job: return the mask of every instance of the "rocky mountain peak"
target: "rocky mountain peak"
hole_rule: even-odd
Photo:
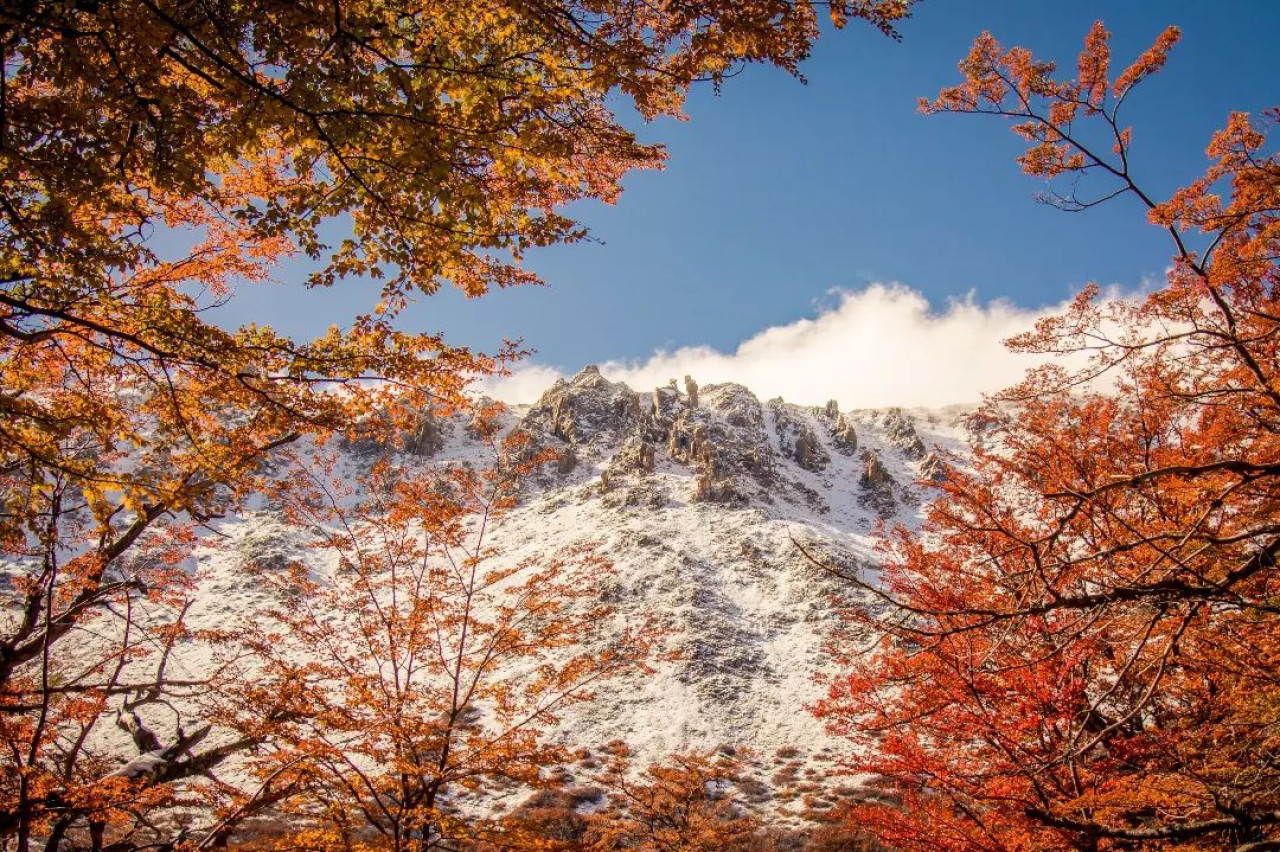
[[[501,416],[499,428],[524,430],[533,448],[555,450],[559,459],[526,482],[519,503],[486,528],[486,543],[512,565],[561,552],[596,552],[615,568],[599,577],[599,598],[615,611],[599,628],[602,643],[635,623],[655,624],[667,646],[651,671],[608,684],[593,702],[566,713],[558,724],[565,740],[596,747],[616,739],[627,743],[641,763],[675,751],[741,747],[768,755],[786,747],[817,756],[832,744],[821,723],[801,710],[822,692],[813,675],[831,667],[825,648],[842,606],[875,606],[852,586],[810,563],[796,550],[795,541],[840,572],[871,574],[879,557],[875,537],[880,520],[916,524],[928,494],[920,480],[941,475],[967,439],[961,411],[842,410],[837,401],[811,407],[759,396],[739,383],[700,384],[692,376],[640,391],[589,367],[551,387],[530,408]],[[251,613],[277,604],[241,570],[248,555],[257,566],[310,558],[274,508],[267,506],[218,521],[222,544],[199,555],[201,588],[189,617],[194,627],[218,625],[232,613]],[[340,444],[339,472],[356,482],[359,471],[391,451],[395,465],[429,471],[450,465],[486,466],[495,462],[492,445],[464,413],[448,416],[424,412],[394,447],[372,447],[355,440]]]
[[[561,379],[548,389],[524,417],[521,425],[531,433],[548,435],[573,446],[589,443],[600,437],[608,438],[626,433],[640,416],[640,405],[635,393],[623,383],[608,381],[595,365],[588,365],[568,381]]]
[[[815,407],[789,403],[779,397],[763,403],[750,389],[737,383],[700,384],[690,375],[643,392],[610,380],[593,364],[569,379],[555,382],[519,423],[537,445],[558,450],[559,463],[543,476],[542,487],[596,481],[612,504],[663,506],[675,501],[707,502],[745,507],[797,501],[818,512],[840,512],[848,504],[883,517],[896,517],[919,503],[914,482],[939,476],[941,468],[909,414],[900,409],[841,411],[836,399]]]

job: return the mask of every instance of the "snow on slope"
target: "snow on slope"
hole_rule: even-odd
[[[658,664],[653,674],[631,674],[599,687],[595,701],[566,711],[554,735],[588,750],[619,738],[630,746],[639,766],[675,751],[746,747],[760,757],[760,772],[775,770],[792,751],[819,766],[842,748],[804,708],[823,692],[814,675],[829,667],[823,648],[835,623],[836,598],[856,599],[855,591],[801,557],[792,540],[803,542],[845,570],[874,571],[874,534],[879,521],[915,524],[927,492],[920,480],[934,470],[933,450],[963,451],[962,411],[839,410],[836,404],[811,409],[774,399],[763,403],[739,385],[665,387],[643,393],[607,380],[590,366],[568,382],[559,382],[534,406],[506,414],[506,426],[521,425],[538,444],[562,455],[527,490],[520,505],[493,527],[491,541],[510,561],[590,541],[616,565],[616,574],[599,590],[616,608],[620,622],[654,619],[664,628],[677,660]],[[186,621],[192,628],[214,627],[266,605],[265,592],[246,578],[244,562],[294,558],[304,548],[265,503],[256,511],[220,522],[221,544],[198,552],[200,585]],[[491,451],[458,421],[427,418],[400,454],[399,463],[421,465],[491,462]],[[352,470],[368,465],[384,449],[349,444],[342,463]],[[211,660],[194,647],[174,661],[175,668],[197,676]]]
[[[913,524],[926,494],[918,481],[935,445],[954,452],[962,447],[961,410],[921,413],[919,419],[895,410],[840,413],[834,404],[816,410],[773,400],[762,404],[741,385],[666,387],[641,396],[587,368],[569,382],[557,384],[524,416],[524,424],[577,461],[572,473],[553,477],[498,529],[497,542],[513,554],[594,538],[617,566],[621,587],[613,592],[620,610],[652,613],[670,630],[682,659],[627,683],[611,685],[566,726],[574,739],[598,742],[620,737],[646,760],[683,748],[747,747],[762,755],[793,747],[811,755],[838,746],[803,706],[822,694],[814,674],[827,668],[824,646],[834,619],[832,596],[854,596],[846,584],[808,563],[797,551],[793,538],[823,553],[845,569],[866,570],[874,565],[874,532],[880,520]],[[637,441],[652,448],[652,464],[635,460]],[[880,465],[886,479],[867,482],[869,458]]]
[[[655,612],[689,644],[688,662],[602,700],[590,724],[655,754],[684,744],[703,745],[760,737],[781,742],[814,740],[817,726],[795,708],[814,695],[812,673],[823,666],[821,621],[830,613],[829,595],[843,591],[836,582],[799,556],[790,538],[815,543],[848,565],[873,563],[873,533],[880,519],[913,524],[926,494],[917,482],[935,445],[954,452],[962,446],[958,411],[923,413],[918,419],[897,410],[839,413],[834,406],[814,410],[774,400],[762,404],[742,386],[666,387],[645,395],[606,380],[590,366],[569,382],[556,384],[519,422],[540,442],[572,460],[572,470],[549,469],[521,506],[498,525],[493,542],[513,559],[591,540],[618,565],[621,588],[612,591],[622,609]],[[448,423],[431,462],[480,461],[485,451],[456,423]],[[856,435],[856,448],[836,440],[834,434],[841,419]],[[886,479],[867,482],[868,459],[876,459]]]

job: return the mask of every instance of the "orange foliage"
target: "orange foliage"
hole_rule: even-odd
[[[237,753],[260,746],[270,730],[196,749],[212,720],[179,717],[172,731],[155,732],[129,714],[197,688],[168,672],[166,647],[182,640],[183,582],[195,526],[238,509],[265,484],[276,451],[304,436],[318,440],[359,428],[389,438],[427,407],[442,414],[459,405],[468,380],[503,368],[515,348],[484,356],[396,325],[408,300],[451,282],[469,295],[536,280],[521,264],[528,249],[585,238],[564,207],[583,198],[614,202],[626,171],[662,165],[661,147],[642,144],[614,119],[609,100],[619,90],[646,116],[677,115],[687,87],[704,78],[720,83],[744,62],[771,62],[794,72],[816,35],[819,5],[838,23],[860,17],[887,32],[908,12],[909,0],[639,2],[624,0],[513,3],[496,0],[274,0],[246,3],[97,0],[8,4],[0,12],[4,52],[0,112],[0,540],[5,558],[4,606],[12,616],[0,628],[0,829],[23,852],[42,833],[55,849],[73,825],[98,849],[109,821],[144,827],[153,801],[180,801],[183,787]],[[307,262],[311,287],[358,279],[372,283],[368,309],[310,340],[295,340],[263,326],[226,329],[210,321],[238,287],[263,285],[290,259]],[[210,781],[205,790],[227,827],[263,799]],[[88,750],[114,709],[135,745],[123,752]],[[63,650],[76,635],[97,642],[92,660]],[[149,752],[163,752],[144,773],[134,763]],[[292,712],[287,690],[272,714]],[[142,681],[131,680],[144,655],[149,669]],[[352,235],[328,245],[334,226]]]
[[[248,732],[272,717],[279,723],[251,761],[259,778],[286,770],[301,794],[283,803],[283,811],[314,827],[291,841],[312,849],[423,850],[510,833],[484,813],[496,791],[510,793],[553,784],[553,769],[573,759],[567,748],[544,735],[563,709],[589,699],[592,684],[642,666],[653,636],[645,628],[613,624],[611,609],[594,600],[595,583],[612,568],[588,547],[504,562],[489,543],[490,529],[511,505],[520,479],[541,457],[519,461],[526,448],[516,435],[495,469],[480,473],[463,466],[417,473],[378,461],[352,494],[342,474],[325,474],[299,461],[294,477],[307,484],[283,490],[286,513],[299,530],[312,537],[315,556],[287,567],[265,566],[258,575],[280,603],[266,616],[222,639],[250,651],[219,715],[223,722]],[[291,709],[281,715],[282,696],[288,695]]]
[[[636,780],[629,777],[630,766],[625,754],[615,756],[602,782],[611,790],[609,806],[590,817],[583,848],[598,852],[624,849],[639,852],[710,852],[748,848],[760,830],[760,824],[734,800],[733,791],[740,774],[739,759],[718,755],[692,753],[674,755],[664,763],[650,765]]]
[[[1265,152],[1265,124],[1235,114],[1208,147],[1213,163],[1206,176],[1159,204],[1134,182],[1129,171],[1129,130],[1118,123],[1116,110],[1135,85],[1161,67],[1178,33],[1171,28],[1108,88],[1106,32],[1098,25],[1088,37],[1077,80],[1061,81],[1023,49],[1003,51],[985,34],[961,67],[967,78],[927,108],[1012,116],[1032,146],[1020,162],[1029,174],[1051,177],[1067,169],[1107,175],[1115,187],[1096,199],[1054,196],[1075,210],[1120,192],[1137,197],[1171,238],[1175,258],[1165,287],[1139,302],[1101,303],[1091,287],[1065,312],[1012,341],[1016,351],[1091,355],[1087,368],[1043,367],[979,412],[986,447],[952,469],[920,535],[899,531],[887,546],[883,584],[871,589],[886,609],[856,616],[883,628],[874,647],[840,647],[847,672],[836,680],[819,713],[858,744],[852,768],[885,776],[903,804],[865,804],[854,815],[891,847],[904,850],[1260,850],[1280,848],[1280,524],[1280,159]],[[1097,124],[1115,145],[1112,155],[1084,143],[1083,121]]]

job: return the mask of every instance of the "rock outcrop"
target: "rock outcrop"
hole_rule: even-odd
[[[928,451],[923,441],[920,437],[911,419],[899,408],[890,408],[881,417],[878,424],[887,442],[899,449],[908,459],[917,460],[923,459]]]
[[[783,455],[795,461],[801,468],[813,472],[820,472],[829,464],[830,458],[817,434],[807,421],[800,407],[787,404],[779,398],[768,401],[769,409],[774,414],[776,432]]]
[[[432,457],[443,448],[448,430],[452,427],[451,421],[436,415],[430,408],[424,407],[415,413],[406,411],[400,412],[411,414],[414,424],[410,429],[388,436],[389,432],[394,433],[392,417],[385,413],[372,415],[369,419],[355,426],[350,435],[344,436],[340,443],[342,449],[358,457],[369,458],[397,451],[424,458]]]
[[[919,471],[921,478],[936,482],[942,482],[946,477],[945,465],[937,453],[930,452],[921,463]]]
[[[570,476],[587,467],[598,469],[604,492],[611,493],[622,487],[637,488],[667,459],[692,472],[692,488],[683,496],[694,502],[741,504],[755,495],[765,496],[774,484],[777,459],[767,432],[763,405],[744,387],[733,384],[700,386],[692,377],[686,377],[682,394],[674,380],[641,397],[622,383],[609,382],[595,367],[588,367],[570,380],[556,382],[527,413],[519,425],[530,435],[532,445],[556,450],[558,462],[544,473],[544,487],[551,484],[546,475]],[[828,458],[822,442],[802,417],[794,420],[787,456],[808,469],[820,469]],[[791,415],[792,405],[782,417],[787,424]],[[634,505],[629,496],[620,505]]]
[[[830,439],[833,447],[838,452],[844,455],[853,456],[858,448],[858,440],[852,417],[841,413],[837,400],[828,400],[825,406],[814,410]]]
[[[697,502],[735,503],[745,501],[749,493],[767,488],[774,476],[762,407],[758,399],[745,388],[737,384],[708,385],[700,390],[698,407],[692,406],[693,394],[670,407],[668,416],[654,418],[649,430],[665,437],[669,457],[696,472],[695,487],[690,497]]]
[[[860,484],[866,487],[875,489],[891,486],[895,484],[893,477],[888,472],[876,454],[868,450],[863,452],[863,469]]]
[[[653,472],[655,465],[655,453],[652,445],[639,435],[632,435],[625,440],[622,445],[609,461],[604,473],[606,486],[611,478],[616,480],[618,476],[637,473],[644,474]]]
[[[428,408],[424,408],[419,415],[417,426],[404,442],[405,451],[419,457],[429,457],[434,455],[443,448],[445,441],[445,430],[447,422],[440,419]]]
[[[738,488],[736,479],[730,476],[719,475],[713,464],[699,473],[695,481],[695,488],[690,498],[695,502],[702,502],[726,504],[747,503],[747,498]]]
[[[533,435],[545,434],[574,446],[592,443],[598,436],[611,437],[628,433],[640,416],[636,394],[623,383],[610,382],[601,375],[598,368],[593,365],[585,368],[569,381],[560,380],[547,390],[525,416],[521,425]]]
[[[858,448],[858,437],[852,419],[846,415],[840,413],[835,419],[832,429],[833,444],[838,451],[846,455],[854,455]]]
[[[768,504],[783,497],[822,515],[851,502],[882,517],[892,516],[918,497],[904,484],[919,478],[938,480],[943,476],[943,463],[928,450],[911,417],[899,409],[842,413],[836,399],[812,408],[774,399],[763,404],[749,389],[734,383],[701,385],[690,375],[639,394],[623,383],[608,380],[596,366],[588,366],[570,379],[557,381],[518,420],[518,427],[529,435],[528,457],[549,449],[555,458],[528,483],[529,494],[562,484],[599,482],[611,505],[661,507],[673,500],[733,506]],[[425,459],[441,454],[447,447],[485,437],[465,421],[424,412],[392,450]],[[358,437],[343,444],[356,458],[390,451],[385,445]],[[502,414],[500,428],[490,424],[488,433],[517,426],[517,419]],[[683,489],[671,490],[674,481],[684,482]]]
[[[862,456],[863,465],[859,483],[863,490],[860,499],[861,504],[877,511],[882,517],[887,516],[895,511],[897,502],[895,496],[897,482],[888,471],[878,455],[870,450],[864,450]]]
[[[577,467],[578,459],[577,455],[574,449],[570,446],[561,451],[556,459],[555,466],[557,473],[564,475],[571,473]]]

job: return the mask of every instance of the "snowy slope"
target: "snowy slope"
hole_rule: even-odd
[[[939,449],[963,452],[963,411],[840,410],[835,402],[816,408],[759,398],[737,384],[699,387],[691,381],[643,392],[607,380],[590,366],[569,381],[556,383],[536,405],[506,413],[505,426],[525,429],[538,447],[554,449],[561,457],[535,478],[516,507],[491,529],[489,541],[510,561],[590,541],[617,569],[598,591],[616,608],[618,625],[652,619],[663,628],[673,661],[657,663],[652,674],[630,674],[599,687],[595,701],[566,711],[553,735],[589,751],[618,738],[630,745],[639,765],[682,750],[746,749],[755,755],[756,774],[824,774],[842,748],[804,708],[823,692],[814,675],[830,668],[824,653],[839,602],[858,602],[855,590],[802,558],[793,541],[800,541],[844,570],[874,576],[874,533],[880,522],[916,524]],[[218,522],[218,545],[197,551],[199,586],[186,620],[191,628],[220,626],[268,604],[266,593],[244,570],[245,563],[292,559],[306,549],[265,502],[257,510]],[[427,418],[397,453],[397,463],[423,466],[491,462],[493,451],[458,419]],[[200,676],[212,659],[194,646],[175,655],[172,675]],[[340,463],[355,472],[389,449],[350,443]]]

